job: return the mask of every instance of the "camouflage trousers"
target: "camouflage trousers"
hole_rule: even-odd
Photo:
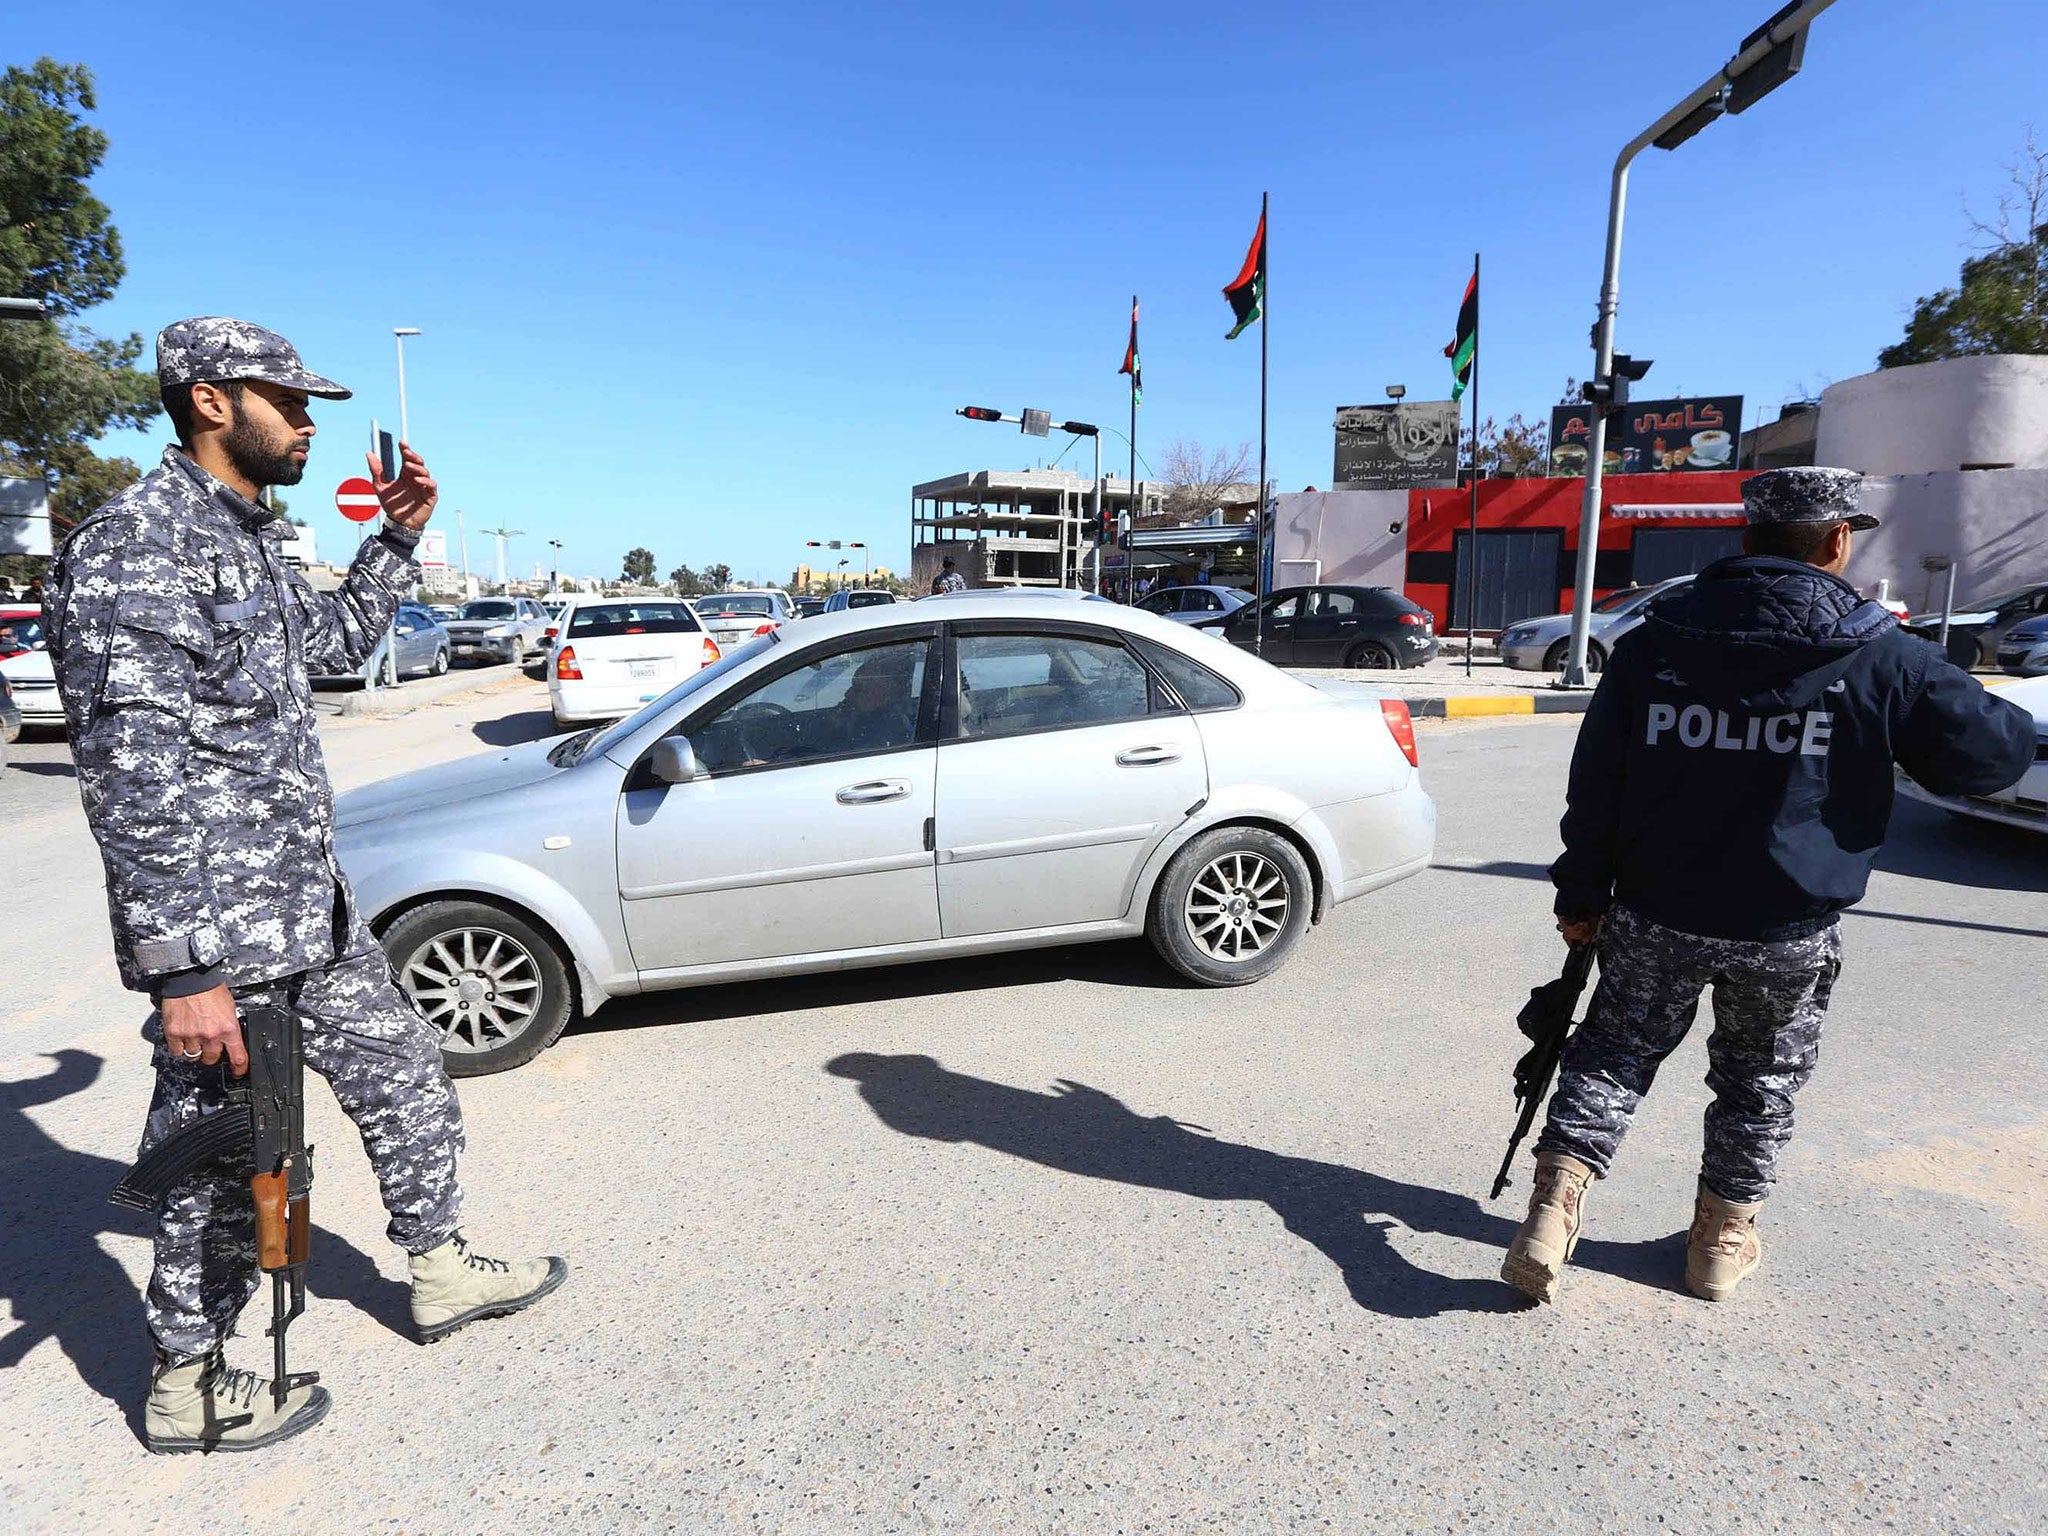
[[[1840,933],[1834,925],[1808,937],[1774,942],[1750,942],[1697,936],[1660,926],[1623,906],[1606,914],[1599,941],[1600,979],[1587,1018],[1567,1044],[1537,1151],[1565,1152],[1605,1175],[1634,1113],[1666,1057],[1682,1042],[1694,1021],[1702,991],[1712,986],[1715,1024],[1707,1045],[1712,1101],[1706,1111],[1701,1181],[1723,1199],[1741,1203],[1764,1200],[1774,1184],[1776,1159],[1792,1133],[1794,1096],[1816,1068],[1822,1022],[1841,963]]]
[[[465,1136],[455,1090],[442,1065],[438,1035],[419,1015],[395,981],[386,958],[367,928],[359,925],[344,957],[271,986],[300,1017],[307,1068],[325,1079],[360,1134],[390,1217],[387,1235],[408,1253],[424,1252],[442,1243],[458,1226],[462,1199],[456,1171]],[[226,1340],[258,1283],[254,1207],[246,1175],[200,1173],[173,1191],[162,1206],[145,1306],[149,1328],[161,1352],[179,1361],[205,1354]],[[157,1081],[141,1147],[142,1151],[223,1103],[219,1070],[184,1062],[164,1050],[159,1016],[149,1024]]]

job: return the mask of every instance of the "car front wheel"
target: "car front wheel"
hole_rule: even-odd
[[[1544,656],[1544,671],[1559,672],[1563,670],[1570,653],[1570,639],[1566,638],[1555,643]],[[1605,659],[1604,653],[1598,644],[1589,639],[1587,647],[1586,666],[1588,674],[1597,674],[1602,671]]]
[[[450,660],[449,653],[444,649],[436,649],[430,670],[432,676],[439,677],[445,675],[450,669]]]
[[[1206,986],[1241,986],[1265,977],[1284,963],[1309,923],[1313,892],[1312,876],[1302,855],[1288,839],[1260,827],[1226,827],[1198,836],[1174,858],[1153,894],[1147,932],[1159,954],[1185,977]]]
[[[523,917],[484,902],[433,901],[404,914],[385,931],[381,941],[400,985],[426,1021],[441,1032],[444,1064],[453,1077],[473,1077],[509,1070],[531,1060],[559,1038],[573,1010],[571,985],[565,960],[551,939]]]

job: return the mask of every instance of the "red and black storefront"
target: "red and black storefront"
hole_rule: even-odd
[[[1410,491],[1406,530],[1405,595],[1433,612],[1440,632],[1465,629],[1469,561],[1477,561],[1476,630],[1487,634],[1529,617],[1568,610],[1573,604],[1584,479],[1561,478],[1484,480],[1479,486],[1477,545],[1472,542],[1470,488]],[[1605,476],[1594,574],[1595,596],[1696,571],[1713,561],[1738,552],[1743,517],[1739,489],[1749,472],[1724,470]]]

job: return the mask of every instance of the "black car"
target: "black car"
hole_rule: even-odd
[[[1282,665],[1394,669],[1421,665],[1436,656],[1438,645],[1429,611],[1388,588],[1320,585],[1280,589],[1222,618],[1193,626],[1220,635],[1241,649],[1257,649],[1266,661]],[[1263,646],[1257,644],[1263,611]]]
[[[1950,661],[1964,668],[1995,666],[2002,638],[2017,625],[2048,612],[2048,583],[2035,583],[1956,604],[1950,620],[1947,649]],[[1941,618],[1938,610],[1911,616],[1903,627],[1924,638],[1939,643]]]

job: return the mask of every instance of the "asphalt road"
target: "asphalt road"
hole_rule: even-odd
[[[405,1336],[405,1290],[360,1149],[330,1100],[316,1092],[315,1297],[292,1341],[337,1397],[319,1430],[258,1457],[151,1459],[135,1441],[148,1360],[137,1299],[149,1252],[142,1224],[103,1201],[138,1133],[148,1087],[139,1005],[114,980],[98,872],[61,743],[26,743],[0,785],[7,988],[0,1002],[0,1368],[0,1506],[7,1530],[992,1532],[2041,1530],[2048,1519],[2042,1380],[2048,1373],[2048,1094],[2040,1070],[2048,845],[1905,806],[1865,908],[1845,920],[1849,962],[1765,1232],[1765,1269],[1733,1303],[1709,1307],[1678,1285],[1705,1091],[1699,1041],[1675,1055],[1591,1215],[1561,1306],[1527,1310],[1494,1278],[1527,1178],[1497,1204],[1483,1199],[1509,1123],[1514,1009],[1559,959],[1543,880],[1576,719],[1544,717],[1424,728],[1424,772],[1443,809],[1439,869],[1337,912],[1279,977],[1244,992],[1191,991],[1138,946],[1117,945],[660,996],[612,1005],[526,1070],[467,1083],[469,1230],[483,1249],[564,1252],[571,1284],[532,1313],[422,1349]],[[324,727],[342,784],[547,731],[537,687],[518,682],[409,716]],[[266,1365],[258,1308],[233,1358]]]

